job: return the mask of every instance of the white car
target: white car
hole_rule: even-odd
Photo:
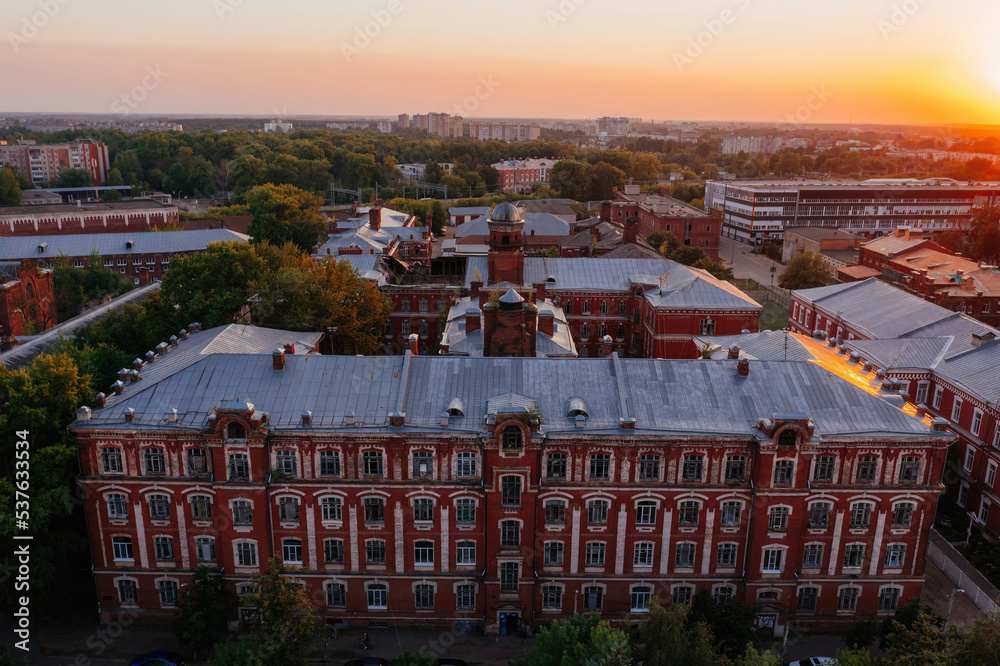
[[[834,659],[829,657],[812,657],[789,663],[789,666],[830,666],[834,663]]]

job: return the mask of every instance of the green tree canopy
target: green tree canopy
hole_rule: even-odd
[[[58,179],[58,187],[92,187],[94,184],[94,179],[91,173],[87,169],[68,168],[64,168],[59,170]]]
[[[629,666],[633,664],[632,649],[628,636],[620,629],[614,628],[595,614],[588,616],[576,615],[567,619],[557,621],[547,627],[543,627],[537,635],[535,647],[521,659],[512,661],[513,666],[590,666],[599,665],[616,666]]]
[[[327,221],[318,210],[323,203],[321,199],[292,185],[280,185],[266,184],[254,188],[246,195],[246,202],[253,219],[248,228],[248,232],[254,243],[269,242],[278,246],[290,241],[306,252],[310,252],[314,245],[327,239]]]
[[[827,285],[830,280],[830,275],[821,256],[807,250],[792,258],[788,264],[785,271],[779,276],[778,283],[780,287],[793,290],[814,288]]]
[[[22,200],[22,191],[16,175],[12,169],[5,167],[0,170],[0,205],[6,206],[11,205],[20,205]]]
[[[253,611],[249,624],[255,652],[262,661],[270,666],[297,666],[304,663],[300,651],[319,633],[320,625],[306,594],[304,587],[283,571],[280,556],[274,555],[269,559],[265,573],[252,573],[251,582],[254,591],[243,598],[243,607]]]
[[[222,575],[212,573],[206,566],[199,566],[179,600],[179,608],[174,624],[174,631],[178,640],[194,649],[196,653],[207,653],[225,629],[229,608],[230,597],[226,582]]]

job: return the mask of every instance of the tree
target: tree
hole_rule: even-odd
[[[890,639],[887,651],[891,657],[893,666],[954,666],[958,664],[956,653],[961,651],[964,636],[960,630],[953,626],[947,632],[943,632],[933,624],[932,618],[921,612],[909,627],[895,620],[890,620]]]
[[[209,662],[210,666],[246,666],[250,664],[260,663],[254,645],[251,641],[243,640],[237,640],[231,638],[223,643],[217,644],[213,655]]]
[[[581,201],[585,200],[590,192],[595,173],[593,166],[587,163],[573,160],[563,160],[556,163],[551,169],[549,182],[551,187],[560,193],[560,196]]]
[[[815,288],[828,284],[830,275],[821,256],[807,250],[792,258],[788,264],[786,270],[779,276],[778,283],[780,287],[793,290]]]
[[[624,188],[625,180],[625,172],[617,167],[602,161],[596,164],[593,171],[593,179],[590,186],[588,195],[590,200],[601,200],[614,198],[615,192]]]
[[[253,642],[255,656],[270,666],[295,666],[304,663],[299,651],[319,633],[320,626],[302,585],[282,571],[281,556],[275,555],[270,558],[265,572],[251,574],[252,593],[244,597],[243,607],[251,611],[250,631]]]
[[[94,176],[87,169],[68,168],[59,169],[58,178],[58,187],[94,187]]]
[[[988,611],[979,617],[971,629],[966,635],[965,639],[957,653],[957,661],[960,666],[1000,666],[1000,621],[1000,614],[996,611]]]
[[[843,649],[837,649],[834,655],[834,662],[835,666],[878,666],[881,662],[876,660],[866,648],[859,648]]]
[[[691,266],[696,264],[700,261],[709,259],[701,248],[695,246],[681,245],[672,252],[669,257],[670,260],[686,265]]]
[[[0,205],[9,206],[20,205],[22,200],[22,194],[20,185],[16,176],[13,170],[7,167],[0,169]]]
[[[716,666],[724,659],[717,651],[713,634],[705,622],[701,621],[690,624],[687,619],[691,609],[687,604],[675,604],[666,609],[655,600],[650,603],[647,619],[639,628],[636,640],[636,656],[643,666]]]
[[[373,354],[382,347],[383,336],[391,309],[391,302],[373,283],[359,276],[347,261],[338,262],[331,259],[308,268],[281,268],[263,289],[258,290],[259,300],[254,306],[255,317],[261,319],[265,326],[301,331],[326,331],[334,329],[329,337],[333,353],[349,354]]]
[[[711,274],[718,279],[724,281],[729,281],[734,279],[734,274],[732,268],[724,266],[721,262],[714,261],[706,257],[694,263],[693,267],[701,269]]]
[[[101,193],[101,197],[102,201],[109,202],[122,201],[122,196],[120,192],[116,190],[107,190]]]
[[[645,242],[665,256],[669,256],[673,251],[680,247],[680,241],[674,234],[668,231],[655,231],[645,238]]]
[[[690,612],[687,619],[689,627],[703,621],[717,638],[718,644],[722,651],[731,658],[735,658],[744,653],[748,644],[752,644],[755,637],[754,629],[757,615],[756,608],[733,599],[720,604],[715,601],[710,591],[703,589],[697,593],[692,601]]]
[[[626,634],[620,629],[613,628],[594,613],[589,616],[575,615],[568,619],[556,621],[548,627],[543,627],[537,635],[535,647],[522,658],[511,662],[515,666],[577,666],[606,665],[627,666],[632,664],[632,650]]]
[[[1000,256],[1000,206],[984,206],[976,208],[972,215],[971,228],[963,244],[964,254],[974,260],[981,260],[995,265]]]
[[[248,228],[253,243],[269,242],[280,246],[289,240],[306,252],[310,252],[313,246],[327,238],[327,222],[319,211],[323,200],[292,185],[279,185],[267,184],[256,187],[247,194],[246,202],[253,219]]]
[[[259,251],[260,245],[250,245],[236,241],[209,243],[205,251],[172,259],[170,269],[163,277],[161,292],[164,296],[177,305],[190,321],[200,322],[205,329],[232,323],[244,309],[255,290],[255,283],[261,280],[266,271],[266,264]]]
[[[184,644],[190,645],[196,653],[205,653],[209,650],[226,627],[229,597],[225,579],[222,575],[214,574],[205,566],[199,566],[194,575],[191,582],[179,599],[179,609],[174,622],[174,631],[178,639]]]

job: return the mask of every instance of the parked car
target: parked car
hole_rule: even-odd
[[[834,662],[833,658],[827,657],[810,657],[797,661],[791,662],[789,666],[831,666]]]
[[[345,662],[344,666],[389,666],[390,664],[389,660],[383,658],[373,657],[366,657],[359,659],[352,659]]]
[[[168,651],[155,651],[137,656],[132,660],[130,666],[184,666],[183,658],[179,654]]]

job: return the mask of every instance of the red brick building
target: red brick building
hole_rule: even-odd
[[[657,231],[667,231],[677,237],[683,245],[701,248],[712,260],[718,260],[719,241],[722,225],[721,217],[716,213],[708,213],[668,196],[638,192],[638,186],[626,186],[626,192],[618,192],[616,201],[601,204],[601,220],[612,220],[622,225],[630,218],[636,221],[638,235],[643,238]]]
[[[118,385],[102,408],[82,408],[70,430],[79,442],[96,583],[104,617],[138,607],[149,617],[172,618],[180,590],[200,564],[220,569],[238,595],[273,553],[282,559],[287,575],[302,581],[321,616],[365,627],[369,622],[466,624],[503,633],[593,609],[614,621],[624,612],[643,613],[653,596],[665,603],[688,603],[698,590],[760,604],[762,622],[780,634],[789,625],[842,629],[859,617],[887,614],[922,590],[927,530],[933,516],[947,445],[953,438],[808,362],[591,359],[303,356],[279,344],[273,352],[240,354],[236,345],[212,344],[219,331],[203,332],[169,346],[138,370],[143,380]],[[273,338],[273,332],[243,332],[241,339]],[[200,353],[180,353],[195,343]]]
[[[179,224],[178,208],[149,199],[129,200],[131,201],[91,203],[77,205],[67,204],[44,204],[32,206],[0,206],[0,237],[70,234],[119,233],[146,231],[153,227]]]
[[[0,346],[4,349],[14,344],[11,339],[31,333],[39,333],[56,324],[53,282],[53,274],[51,270],[39,269],[29,262],[0,263],[0,333]]]

